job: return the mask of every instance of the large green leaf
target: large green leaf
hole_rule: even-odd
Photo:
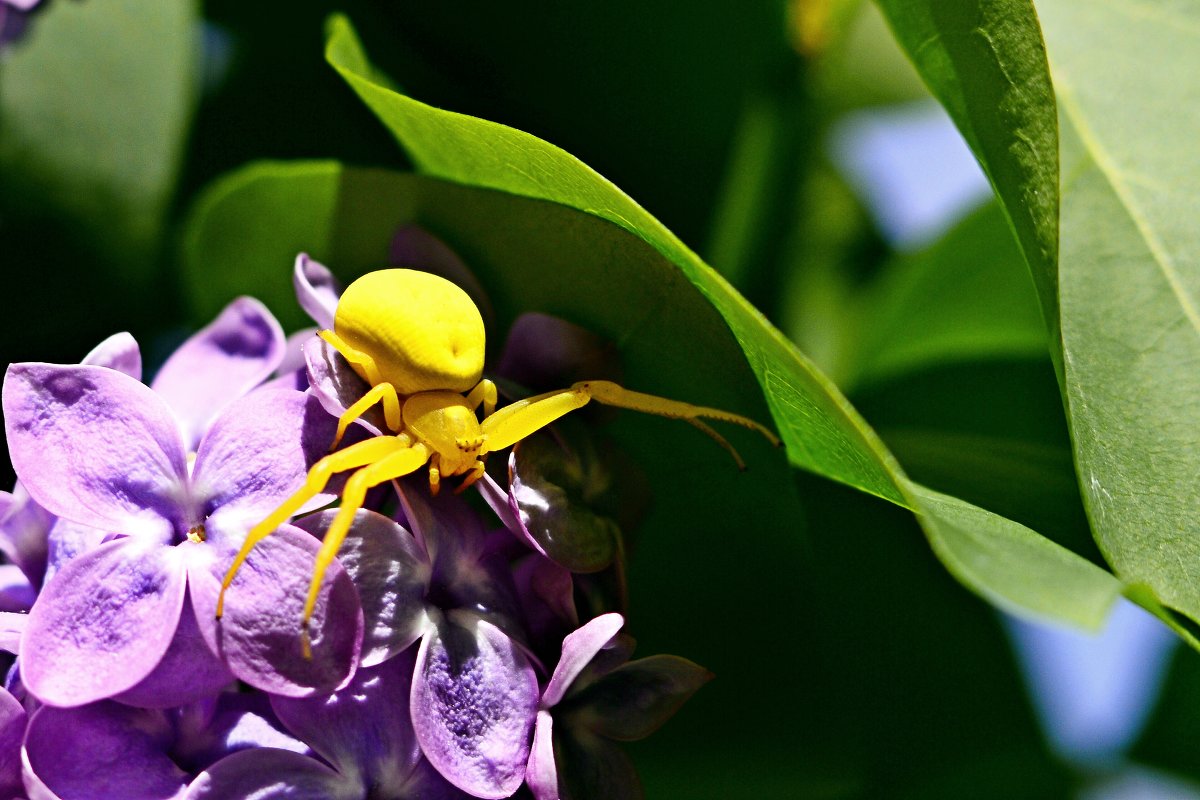
[[[946,108],[971,147],[992,184],[1011,223],[1037,286],[1048,331],[1057,332],[1056,269],[1058,242],[1058,160],[1055,100],[1039,25],[1031,0],[877,0],[900,41],[933,93]],[[1059,351],[1055,345],[1050,352],[1058,365]]]
[[[654,218],[604,178],[567,153],[525,133],[479,119],[435,109],[396,92],[373,70],[347,20],[336,16],[331,20],[327,58],[400,142],[422,172],[460,184],[497,190],[513,195],[550,201],[611,222],[651,247],[712,305],[734,338],[763,393],[794,464],[916,510],[932,540],[962,536],[957,519],[942,519],[946,509],[914,493],[896,461],[836,388],[802,354],[715,273]],[[987,523],[989,547],[1016,554],[1012,560],[998,558],[996,551],[966,546],[936,548],[942,557],[982,559],[978,564],[951,564],[951,570],[975,590],[990,597],[1007,597],[1011,607],[1095,628],[1108,610],[1109,602],[1095,603],[1097,597],[1114,597],[1120,590],[1111,577],[1081,558],[1007,520],[979,511],[976,518]],[[1027,595],[1028,583],[1014,565],[1039,555],[1073,576],[1051,584],[1067,586],[1078,580],[1097,583],[1095,593],[1068,592],[1048,603],[1044,594]],[[650,295],[671,300],[655,310],[672,306],[687,294],[672,277],[673,293]],[[637,293],[625,289],[623,303],[636,303]],[[692,359],[701,348],[691,347]]]
[[[1050,0],[1038,2],[1060,104],[1063,135],[1062,243],[1059,284],[1067,400],[1080,478],[1095,536],[1117,573],[1130,582],[1147,584],[1162,603],[1200,621],[1200,333],[1200,162],[1196,157],[1196,132],[1200,130],[1200,7],[1193,3]]]
[[[99,247],[132,278],[142,277],[153,259],[177,172],[198,86],[199,39],[196,4],[191,0],[107,0],[103,2],[51,3],[38,14],[26,40],[13,47],[0,66],[0,178],[23,204],[45,204],[82,227]]]

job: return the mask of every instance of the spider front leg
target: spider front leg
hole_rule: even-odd
[[[430,459],[430,451],[422,444],[401,444],[400,440],[408,437],[388,437],[395,443],[390,452],[374,462],[362,467],[349,478],[343,491],[341,506],[327,531],[317,555],[301,621],[301,647],[304,658],[311,660],[311,642],[309,628],[325,573],[335,557],[351,526],[355,515],[362,507],[368,490],[382,483],[416,471]]]
[[[701,418],[716,419],[756,430],[777,447],[782,443],[771,430],[755,421],[723,410],[695,405],[629,390],[609,381],[582,381],[567,389],[547,393],[516,402],[500,410],[481,423],[481,428],[487,439],[480,453],[495,451],[509,446],[594,399],[603,404],[686,421],[707,434],[731,454],[740,468],[744,468],[744,463],[734,448],[719,434],[703,422]]]
[[[484,378],[467,394],[466,401],[469,408],[475,411],[482,403],[484,418],[490,416],[494,413],[498,398],[497,387],[491,380]]]
[[[386,423],[391,432],[398,433],[402,425],[401,404],[395,387],[383,379],[374,359],[368,354],[352,347],[332,331],[322,330],[317,334],[346,359],[360,376],[364,377],[373,387],[340,416],[334,441],[330,448],[332,452],[341,441],[349,425],[359,418],[378,402],[382,402]]]
[[[322,491],[334,473],[364,466],[381,460],[401,447],[406,448],[411,447],[411,440],[406,436],[393,437],[377,437],[369,439],[322,458],[311,468],[302,487],[286,500],[273,512],[249,531],[243,544],[223,579],[216,607],[216,618],[222,618],[224,596],[240,568],[254,547],[293,515],[306,503]]]

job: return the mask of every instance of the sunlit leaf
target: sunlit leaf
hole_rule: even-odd
[[[161,234],[198,88],[199,34],[196,4],[190,0],[107,0],[103,2],[53,2],[39,13],[28,37],[11,48],[0,65],[0,177],[24,204],[42,204],[81,227],[131,279],[144,278]]]
[[[1067,399],[1080,478],[1095,536],[1117,573],[1130,583],[1145,583],[1163,604],[1200,621],[1200,374],[1200,162],[1196,158],[1196,131],[1200,129],[1200,5],[1173,2],[1047,0],[1039,3],[1061,114],[1063,134],[1062,243],[1059,284]]]

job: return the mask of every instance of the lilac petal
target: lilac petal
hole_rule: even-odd
[[[460,611],[438,620],[422,641],[411,701],[414,726],[421,749],[434,767],[454,785],[480,798],[505,798],[514,793],[522,782],[529,753],[529,740],[536,713],[538,689],[535,672],[520,647],[498,628],[474,614]]]
[[[213,322],[186,341],[162,366],[151,385],[168,403],[178,420],[188,451],[194,450],[210,425],[226,406],[264,381],[274,370],[283,356],[284,340],[282,329],[267,309],[258,300],[242,296],[229,304]]]
[[[156,536],[164,541],[174,532],[180,495],[185,495],[186,458],[174,419],[164,402],[147,387],[120,372],[100,367],[27,363],[10,365],[4,382],[3,407],[13,467],[31,496],[51,513],[81,523],[125,533]]]
[[[296,257],[293,273],[293,284],[299,304],[318,326],[325,329],[333,329],[336,309],[343,287],[331,272],[323,265],[311,258],[304,252]]]
[[[192,558],[188,562],[189,588],[201,629],[209,646],[222,656],[236,677],[262,690],[292,698],[330,692],[345,684],[354,672],[362,641],[363,619],[356,591],[347,573],[334,560],[326,574],[310,626],[312,637],[312,661],[302,658],[300,642],[300,621],[319,542],[309,534],[285,524],[257,545],[241,568],[227,593],[223,619],[215,620],[216,601],[221,581],[234,553],[210,546],[200,548],[208,559]]]
[[[611,564],[617,555],[621,529],[615,520],[596,511],[594,506],[609,490],[610,479],[587,437],[573,437],[572,443],[580,446],[566,448],[549,433],[541,432],[518,443],[510,453],[509,461],[511,505],[528,537],[538,542],[538,550],[573,572],[582,573],[598,572]]]
[[[27,714],[20,702],[9,692],[0,689],[0,797],[10,798],[22,796],[21,761],[20,752],[27,725]]]
[[[182,707],[176,717],[176,741],[171,752],[179,765],[190,772],[197,773],[232,753],[248,749],[268,747],[286,750],[303,755],[311,755],[311,749],[304,743],[284,732],[272,709],[267,695],[263,693],[224,692],[216,698]]]
[[[14,654],[19,654],[20,648],[20,641],[29,618],[26,613],[0,612],[0,650]]]
[[[48,552],[44,583],[48,583],[63,566],[76,557],[97,547],[105,541],[106,533],[101,529],[58,518],[53,524],[47,537]]]
[[[309,468],[326,453],[336,431],[336,421],[329,417],[313,397],[286,389],[261,389],[235,401],[212,426],[200,445],[192,475],[193,492],[208,518],[209,527],[216,525],[229,533],[241,528],[243,532],[266,516],[303,485]],[[323,505],[333,500],[331,496],[319,495],[313,503]]]
[[[486,325],[490,328],[494,313],[487,295],[479,281],[454,250],[437,237],[417,225],[406,225],[397,229],[391,242],[389,264],[394,267],[410,268],[438,275],[461,287],[468,295],[480,311]]]
[[[23,571],[30,584],[37,588],[44,582],[47,566],[48,536],[56,518],[33,500],[19,482],[11,494],[0,492],[0,502],[4,502],[0,514],[0,551]]]
[[[604,379],[620,383],[622,379],[618,352],[614,345],[585,328],[557,317],[531,311],[518,317],[510,329],[496,373],[533,391],[547,391],[570,385],[578,381]]]
[[[304,392],[308,387],[307,374],[307,362],[305,357],[304,348],[307,343],[315,339],[318,328],[310,327],[292,333],[286,339],[284,355],[276,371],[277,376],[289,376],[297,372],[301,373],[302,386],[292,387]],[[292,380],[298,380],[294,376]]]
[[[188,788],[185,800],[320,800],[361,800],[364,788],[355,781],[346,779],[314,759],[285,750],[270,748],[260,748],[239,752],[222,759],[200,774]]]
[[[346,687],[331,695],[301,699],[272,697],[272,705],[284,726],[345,775],[361,775],[380,797],[404,796],[400,790],[408,781],[421,758],[409,710],[409,697],[415,665],[416,648],[411,649],[376,667],[360,668]]]
[[[537,715],[532,746],[526,772],[525,779],[536,800],[559,800],[560,796],[557,770],[553,748],[553,717],[548,710],[540,710]]]
[[[83,358],[81,364],[105,367],[119,371],[140,382],[142,378],[142,361],[139,347],[133,336],[125,331],[109,337],[98,345]]]
[[[171,725],[162,712],[128,707],[112,702],[102,702],[75,709],[43,707],[31,716],[24,746],[27,782],[34,797],[40,796],[33,787],[51,792],[65,800],[110,800],[115,797],[145,800],[165,800],[181,796],[187,784],[187,776],[167,755],[172,736]]]
[[[372,388],[351,369],[347,362],[324,340],[315,337],[303,346],[312,391],[328,414],[336,419]],[[373,435],[379,435],[388,428],[382,410],[377,404],[359,418],[356,424],[363,426]]]
[[[363,610],[365,625],[361,665],[367,667],[381,663],[407,648],[420,637],[428,624],[425,608],[425,596],[429,586],[431,569],[427,556],[410,533],[396,522],[373,511],[360,510],[356,514],[349,532],[339,550],[338,560],[350,575],[358,591]],[[324,511],[301,519],[295,524],[322,539],[337,511]]]
[[[597,617],[569,635],[563,640],[562,655],[546,688],[541,701],[541,708],[551,708],[559,703],[580,673],[600,650],[615,636],[624,624],[624,619],[620,614],[610,613]]]
[[[12,564],[2,564],[0,568],[0,612],[16,612],[29,610],[37,596],[37,591],[20,568]]]
[[[712,673],[688,660],[676,656],[657,655],[627,663],[614,670],[576,695],[577,706],[571,711],[572,723],[582,725],[602,736],[622,741],[634,741],[650,735],[675,713],[692,694],[714,677]]]
[[[489,474],[485,473],[475,485],[478,492],[499,519],[504,527],[532,549],[545,556],[545,553],[537,542],[521,524],[513,507],[507,490],[503,488]]]
[[[127,538],[110,542],[71,561],[45,588],[32,610],[21,643],[22,677],[29,691],[45,703],[57,706],[76,706],[106,698],[131,688],[148,675],[163,657],[175,634],[184,600],[185,570],[180,550]]]
[[[225,665],[208,647],[203,637],[190,600],[186,595],[174,638],[160,662],[148,676],[130,689],[113,698],[128,705],[149,708],[168,708],[195,702],[215,695],[235,680],[233,675]],[[190,543],[180,547],[196,547]]]

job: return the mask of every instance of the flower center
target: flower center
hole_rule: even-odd
[[[199,523],[190,528],[187,533],[187,538],[194,543],[203,543],[206,539],[206,531],[203,523]]]

